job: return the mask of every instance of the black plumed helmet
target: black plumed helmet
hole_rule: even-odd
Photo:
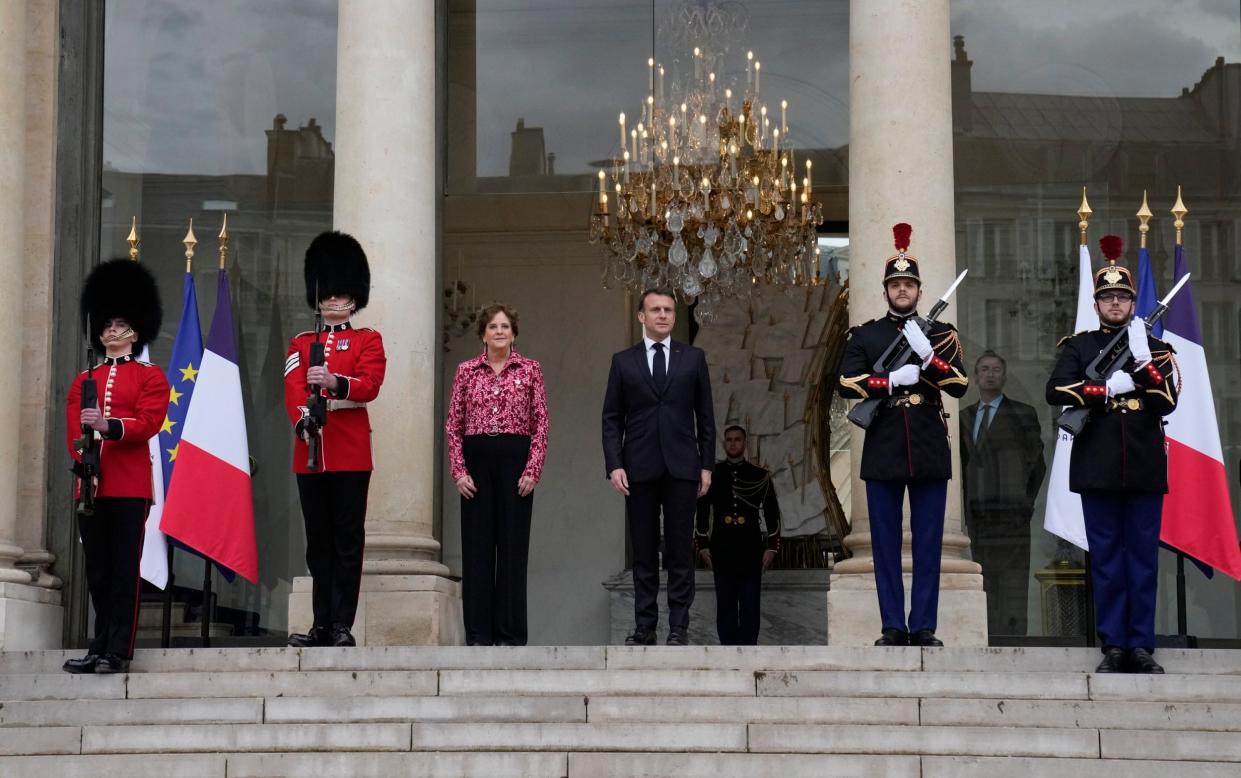
[[[162,321],[162,308],[157,283],[150,271],[136,260],[116,258],[102,262],[92,270],[85,280],[80,300],[80,312],[83,326],[95,348],[102,352],[104,348],[101,336],[109,321],[115,318],[123,318],[137,334],[138,338],[134,346],[135,354],[157,337]]]
[[[359,242],[351,235],[338,231],[322,232],[313,239],[305,254],[304,270],[307,302],[312,309],[317,309],[319,301],[333,295],[352,297],[359,311],[368,303],[370,286],[370,271],[366,256]]]

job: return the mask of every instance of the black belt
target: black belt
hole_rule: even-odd
[[[920,405],[938,406],[938,402],[934,401],[919,393],[914,393],[907,395],[900,395],[887,398],[885,402],[885,407],[889,408],[922,406]]]
[[[1113,398],[1108,400],[1105,409],[1110,412],[1117,411],[1124,413],[1131,411],[1140,411],[1144,409],[1144,403],[1143,399],[1130,397],[1131,398]]]

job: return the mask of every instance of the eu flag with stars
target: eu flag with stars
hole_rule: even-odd
[[[166,373],[170,389],[170,400],[165,421],[159,433],[159,438],[165,493],[171,480],[186,416],[193,393],[203,354],[203,342],[199,319],[194,281],[191,273],[186,271],[183,283],[183,308]]]

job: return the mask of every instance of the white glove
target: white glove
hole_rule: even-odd
[[[1118,370],[1109,377],[1106,381],[1107,397],[1111,397],[1134,391],[1136,386],[1131,374],[1123,370]]]
[[[896,388],[900,386],[911,386],[915,384],[919,381],[921,369],[917,364],[907,364],[889,373],[889,385],[890,393]]]
[[[1141,367],[1150,362],[1152,358],[1148,337],[1146,324],[1141,318],[1135,316],[1128,325],[1128,345],[1137,365]]]
[[[932,356],[934,352],[931,344],[925,333],[921,329],[913,318],[907,320],[902,329],[903,334],[912,349],[925,364]]]

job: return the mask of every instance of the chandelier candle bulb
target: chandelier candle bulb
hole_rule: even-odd
[[[713,97],[715,94],[715,90],[716,76],[714,72],[708,74],[710,93]]]
[[[623,176],[624,182],[627,186],[629,183],[629,172],[630,152],[626,149],[623,154],[623,160],[624,164],[623,171]],[[619,192],[618,194],[618,203],[619,201]]]
[[[812,161],[808,158],[805,162],[806,175],[805,190],[808,192],[812,190]]]
[[[606,191],[606,184],[605,180],[606,174],[604,170],[600,170],[598,173],[599,185],[599,194],[600,212],[602,213],[606,212],[606,204],[607,200]],[[459,281],[460,266],[458,264],[458,279]]]
[[[638,144],[637,140],[638,136],[638,129],[634,129],[630,131],[631,143],[631,148],[630,157],[636,165],[639,161],[638,152]],[[642,127],[641,123],[639,123],[638,128]]]
[[[655,86],[654,81],[654,68],[655,62],[653,58],[648,58],[648,94],[653,94]]]
[[[747,58],[746,72],[747,82],[747,95],[752,88],[753,83],[752,79],[753,51],[747,51]]]
[[[731,105],[732,90],[729,88],[725,88],[725,112],[729,117],[732,114]]]
[[[695,47],[693,51],[694,61],[694,77],[696,83],[701,81],[701,50],[699,47]]]
[[[624,112],[619,113],[620,139],[620,148],[623,150],[626,146],[626,118]]]
[[[773,130],[773,137],[772,148],[773,152],[778,154],[780,147],[779,143],[780,137],[780,131],[778,128]]]
[[[761,87],[761,62],[756,61],[754,64],[754,96],[756,100],[759,96]]]
[[[658,92],[659,100],[661,104],[665,102],[664,77],[664,69],[662,65],[658,69]]]
[[[781,100],[781,124],[780,131],[787,136],[787,110],[788,104],[787,100]]]

